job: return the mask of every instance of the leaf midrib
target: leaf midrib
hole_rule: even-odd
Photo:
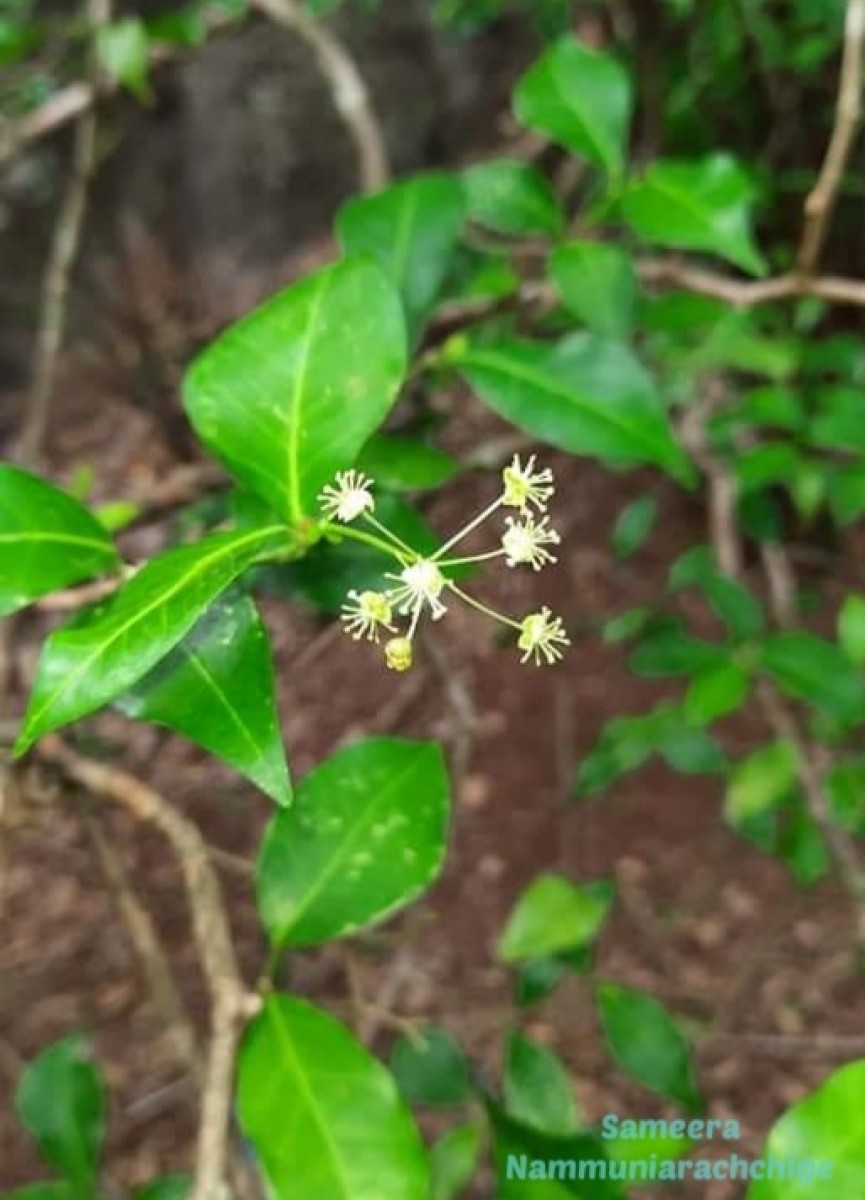
[[[52,692],[39,709],[35,710],[28,718],[26,730],[38,726],[45,714],[63,693],[76,684],[83,674],[137,623],[146,619],[155,609],[167,603],[197,575],[205,569],[211,569],[220,555],[219,551],[212,556],[199,560],[179,579],[150,603],[134,613],[110,636],[97,647],[77,668],[64,677],[60,685]],[[281,526],[269,526],[221,549],[226,557],[252,542],[259,540],[265,541],[271,536],[281,530]]]

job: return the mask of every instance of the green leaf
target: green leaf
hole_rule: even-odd
[[[617,1200],[624,1195],[617,1184],[607,1179],[608,1162],[604,1147],[595,1138],[585,1135],[562,1137],[550,1135],[514,1121],[491,1100],[487,1104],[493,1135],[493,1153],[497,1187],[495,1194],[496,1200],[569,1200],[572,1196],[582,1200]]]
[[[558,984],[568,973],[568,964],[561,957],[547,956],[529,960],[521,965],[517,974],[514,991],[516,1003],[521,1007],[528,1007],[541,1001],[551,994]]]
[[[658,1001],[644,992],[611,984],[604,984],[597,987],[596,998],[606,1044],[612,1056],[620,1068],[644,1086],[693,1110],[701,1105],[688,1045],[672,1017]]]
[[[778,806],[789,794],[798,777],[798,756],[795,748],[789,741],[777,741],[760,748],[738,762],[733,769],[725,800],[725,811],[729,820],[736,825],[762,815]]]
[[[813,1179],[807,1171],[794,1180],[767,1179],[751,1181],[745,1200],[838,1200],[842,1197],[853,1197],[865,1193],[865,1126],[861,1120],[865,1102],[865,1059],[848,1064],[835,1071],[819,1088],[795,1104],[782,1115],[769,1133],[761,1157],[782,1160],[810,1161],[815,1167]]]
[[[504,1095],[508,1113],[522,1124],[552,1135],[567,1136],[576,1132],[580,1125],[571,1082],[567,1071],[559,1058],[551,1051],[514,1030],[508,1036],[504,1080]]]
[[[808,433],[810,444],[838,450],[865,452],[865,430],[862,419],[862,393],[858,386],[822,387],[815,398],[816,413]]]
[[[760,665],[784,692],[811,705],[844,722],[857,723],[865,719],[865,682],[857,668],[837,645],[804,631],[777,634],[765,642],[762,651]]]
[[[780,836],[778,850],[798,883],[803,886],[810,886],[825,877],[829,870],[830,861],[825,839],[819,827],[801,801],[788,815]]]
[[[274,673],[266,630],[250,597],[238,593],[219,598],[183,641],[128,693],[115,703],[130,718],[149,721],[166,727],[200,745],[247,776],[278,803],[288,805],[291,801],[291,789],[275,701]]]
[[[574,241],[555,250],[550,257],[548,270],[565,306],[592,332],[613,339],[626,339],[632,331],[638,286],[630,258],[620,247],[598,242]]]
[[[179,1173],[159,1177],[136,1189],[133,1194],[133,1200],[186,1200],[192,1189],[192,1178],[186,1174]]]
[[[376,260],[394,283],[403,302],[410,339],[414,341],[438,298],[455,254],[465,219],[465,201],[459,181],[453,176],[438,172],[418,175],[395,184],[376,194],[352,199],[338,213],[336,225],[341,246],[345,254],[370,256]]]
[[[707,668],[693,677],[684,701],[684,712],[688,721],[699,726],[706,725],[740,708],[747,697],[751,682],[749,673],[732,661]]]
[[[656,245],[716,254],[751,274],[762,274],[765,263],[753,243],[750,226],[751,185],[742,170],[730,155],[714,153],[698,161],[658,160],[649,166],[641,179],[629,185],[621,201],[624,219],[639,236]]]
[[[503,234],[558,236],[564,227],[564,216],[552,186],[546,177],[535,166],[515,160],[504,159],[476,165],[463,173],[462,182],[466,195],[469,217],[476,223]]]
[[[458,1200],[471,1181],[479,1162],[482,1140],[481,1130],[479,1124],[469,1123],[450,1130],[435,1143],[430,1153],[432,1180],[431,1200]]]
[[[459,463],[450,455],[436,447],[409,436],[393,434],[374,434],[363,447],[356,461],[357,468],[374,479],[377,485],[398,490],[417,491],[440,487],[454,477],[460,469]]]
[[[76,583],[117,567],[119,563],[118,555],[104,527],[72,497],[42,480],[18,468],[5,464],[0,466],[0,616],[8,615],[51,591]]]
[[[96,50],[100,63],[110,76],[115,79],[141,100],[149,97],[148,77],[149,61],[149,41],[147,31],[143,21],[135,16],[107,24],[97,33]]]
[[[81,1194],[75,1186],[67,1182],[53,1180],[44,1182],[25,1185],[8,1192],[2,1193],[2,1200],[80,1200]]]
[[[857,666],[865,666],[865,598],[851,593],[846,599],[839,614],[838,633],[841,645],[848,656]]]
[[[297,787],[293,807],[274,816],[264,836],[257,868],[257,894],[260,913],[272,943],[283,946],[317,945],[381,921],[416,898],[438,874],[444,858],[449,810],[449,784],[441,750],[437,744],[392,738],[370,738],[343,749],[317,767]]]
[[[515,112],[521,123],[547,135],[555,141],[613,175],[623,170],[632,104],[630,81],[626,72],[614,58],[584,46],[569,36],[554,44],[521,79],[515,91]]]
[[[535,958],[586,945],[596,937],[608,914],[612,900],[612,891],[607,884],[578,886],[561,876],[548,873],[537,877],[523,892],[509,918],[498,946],[498,958],[505,963],[513,963],[525,959]]]
[[[393,1048],[390,1066],[405,1101],[414,1106],[445,1108],[460,1104],[470,1096],[472,1089],[469,1065],[458,1043],[445,1029],[429,1026],[413,1035],[399,1038]]]
[[[36,1142],[43,1159],[85,1194],[92,1192],[96,1181],[105,1125],[105,1094],[99,1074],[87,1056],[83,1041],[77,1037],[70,1037],[57,1042],[43,1050],[26,1068],[18,1084],[15,1095],[15,1112]]]
[[[465,347],[454,352],[453,363],[491,409],[532,436],[573,453],[595,457],[615,465],[654,464],[685,483],[693,482],[693,467],[673,436],[663,403],[650,377],[626,346],[604,341],[588,333],[579,333],[554,345],[528,341],[513,341]]]
[[[430,1185],[429,1165],[423,1143],[389,1073],[338,1020],[297,997],[284,995],[267,998],[263,1011],[249,1026],[239,1053],[237,1092],[239,1119],[245,1135],[253,1145],[272,1200],[383,1200],[428,1200]]]
[[[657,501],[650,495],[643,495],[626,506],[620,513],[615,525],[612,537],[613,548],[617,558],[622,559],[628,558],[640,548],[652,531],[658,514]]]
[[[186,412],[202,441],[236,477],[292,523],[317,513],[317,496],[338,470],[348,467],[391,408],[403,378],[406,361],[404,322],[394,287],[379,267],[368,259],[347,260],[325,269],[286,289],[225,332],[196,359],[184,382]]]
[[[630,656],[629,665],[636,674],[651,678],[662,678],[691,673],[723,664],[726,660],[725,647],[698,639],[678,630],[668,629],[645,637]]]
[[[45,644],[25,720],[14,752],[20,755],[41,735],[100,709],[135,684],[181,641],[209,605],[262,554],[282,547],[286,537],[285,529],[274,526],[246,532],[215,534],[192,546],[171,550],[150,561],[106,601],[86,611],[49,637]]]

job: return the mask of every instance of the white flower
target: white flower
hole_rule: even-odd
[[[436,563],[430,560],[420,559],[398,574],[385,576],[396,581],[401,585],[389,591],[389,599],[402,615],[418,615],[425,603],[430,607],[432,618],[437,621],[447,610],[439,597],[446,584],[446,580]]]
[[[413,662],[413,649],[411,639],[406,637],[397,637],[389,640],[384,647],[386,664],[389,669],[400,672],[410,669]]]
[[[537,571],[547,563],[556,563],[556,559],[544,546],[559,544],[561,540],[559,534],[548,525],[549,518],[545,516],[537,523],[531,515],[525,515],[521,521],[517,521],[512,518],[506,518],[507,529],[501,540],[502,547],[505,553],[507,565],[513,567],[522,564],[529,564]]]
[[[523,467],[518,455],[514,455],[511,464],[502,471],[504,487],[502,502],[505,506],[517,508],[522,511],[533,504],[540,513],[545,511],[549,500],[554,493],[553,474],[550,469],[534,470],[536,456],[532,455]]]
[[[357,471],[350,470],[336,474],[335,485],[327,485],[319,495],[318,499],[325,516],[330,519],[335,518],[344,523],[349,523],[367,511],[372,512],[376,504],[370,490],[373,481]]]
[[[380,627],[392,632],[396,629],[391,622],[392,610],[386,595],[372,591],[365,591],[361,593],[351,589],[348,593],[348,602],[344,604],[341,619],[345,624],[346,630],[356,641],[365,636],[368,641],[378,642]]]
[[[521,632],[518,641],[518,647],[525,652],[521,660],[524,664],[532,657],[536,665],[540,665],[542,657],[548,665],[563,657],[563,647],[570,646],[570,641],[565,632],[561,618],[553,617],[549,608],[543,607],[541,611],[527,615],[520,624]]]

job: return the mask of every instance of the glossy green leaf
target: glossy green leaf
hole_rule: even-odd
[[[596,937],[608,914],[612,900],[612,891],[607,884],[576,885],[561,876],[549,873],[538,876],[522,893],[507,922],[498,947],[498,956],[502,962],[512,963],[525,959],[535,958],[586,945]]]
[[[837,645],[805,631],[795,631],[776,635],[766,641],[762,649],[760,665],[784,692],[813,706],[842,721],[859,722],[865,719],[865,681],[856,667]]]
[[[504,1078],[504,1094],[507,1110],[513,1118],[525,1125],[553,1135],[565,1136],[575,1133],[580,1125],[571,1082],[567,1071],[558,1056],[544,1046],[530,1040],[515,1029],[508,1037]]]
[[[644,495],[627,505],[620,513],[613,530],[612,541],[614,552],[619,559],[628,558],[640,548],[651,533],[658,515],[657,501],[650,495]]]
[[[469,1065],[459,1045],[447,1030],[432,1025],[410,1036],[406,1035],[399,1038],[392,1049],[391,1070],[403,1096],[409,1104],[438,1108],[444,1108],[460,1104],[468,1098],[472,1089]]]
[[[117,553],[104,527],[71,496],[24,470],[5,464],[0,466],[0,616],[8,615],[47,593],[116,568],[119,562]]]
[[[518,119],[525,125],[549,136],[553,140],[611,173],[617,173],[623,169],[631,110],[631,88],[627,73],[614,58],[583,45],[570,36],[554,44],[521,79],[515,91],[515,109]]]
[[[437,447],[409,436],[393,434],[374,434],[362,449],[356,463],[357,468],[373,478],[378,485],[398,490],[417,491],[439,487],[453,478],[460,468],[459,463],[451,456]]]
[[[685,483],[693,481],[693,469],[680,445],[674,439],[662,400],[648,374],[626,346],[604,341],[588,333],[579,333],[553,344],[517,340],[456,349],[451,360],[484,402],[503,417],[536,438],[576,454],[595,457],[612,464],[654,464]]]
[[[143,21],[135,16],[110,23],[98,31],[96,42],[96,51],[102,67],[115,79],[140,99],[148,97],[149,43],[147,31]]]
[[[808,1160],[814,1165],[814,1171],[804,1171],[794,1180],[765,1179],[751,1181],[745,1200],[833,1200],[865,1194],[865,1125],[861,1119],[865,1107],[865,1060],[857,1060],[834,1071],[820,1087],[795,1104],[783,1114],[770,1131],[761,1156],[788,1162]]]
[[[482,1143],[481,1129],[477,1124],[469,1123],[451,1129],[436,1142],[430,1153],[432,1180],[431,1200],[459,1200],[472,1179],[479,1162]]]
[[[796,782],[798,774],[798,756],[795,748],[789,741],[777,741],[756,750],[736,764],[731,775],[725,802],[725,810],[729,819],[735,824],[760,816],[775,807],[787,797]]]
[[[159,1177],[136,1189],[133,1194],[133,1200],[186,1200],[192,1189],[192,1178],[188,1175],[179,1173]]]
[[[590,330],[600,335],[614,339],[626,339],[632,331],[638,288],[636,277],[629,256],[620,247],[600,242],[574,241],[556,249],[549,259],[549,274],[567,308]]]
[[[622,212],[627,222],[638,235],[653,244],[672,248],[702,251],[718,255],[751,274],[760,274],[765,265],[753,242],[750,225],[751,185],[739,165],[727,154],[716,153],[697,161],[658,160],[649,166],[641,179],[629,185],[622,200]]]
[[[271,996],[247,1031],[239,1053],[237,1091],[239,1119],[245,1135],[252,1144],[273,1200],[428,1200],[430,1187],[429,1164],[424,1146],[388,1072],[337,1019],[296,996]]]
[[[707,668],[693,677],[684,701],[684,712],[688,721],[696,725],[705,725],[740,708],[747,697],[751,683],[749,673],[732,661]]]
[[[693,1110],[699,1107],[700,1099],[688,1045],[672,1017],[658,1001],[643,991],[604,983],[597,988],[596,997],[606,1044],[612,1056],[621,1069],[644,1086]]]
[[[247,776],[278,803],[290,804],[291,789],[275,701],[274,675],[267,633],[251,598],[240,593],[219,598],[181,643],[128,693],[117,701],[117,706],[129,717],[162,725],[200,745]]]
[[[846,599],[839,614],[838,627],[839,640],[844,650],[852,661],[860,667],[865,665],[865,597],[851,593]]]
[[[373,195],[354,198],[343,207],[337,217],[337,229],[343,252],[352,255],[369,255],[378,262],[396,286],[403,303],[410,337],[414,340],[438,298],[451,265],[465,220],[465,200],[458,180],[446,173],[418,174]]]
[[[18,1084],[15,1095],[15,1110],[20,1120],[35,1140],[42,1158],[79,1189],[90,1193],[96,1180],[104,1134],[106,1104],[103,1086],[98,1072],[88,1057],[81,1038],[69,1037],[50,1045],[28,1064]]]
[[[514,160],[503,159],[476,165],[463,173],[462,182],[466,194],[469,217],[478,224],[503,234],[556,236],[563,230],[564,216],[552,186],[546,177],[533,165]]]
[[[403,379],[406,361],[404,321],[395,288],[380,267],[368,259],[347,260],[322,270],[283,291],[222,334],[193,364],[183,385],[186,411],[201,440],[230,471],[284,518],[294,522],[318,512],[317,496],[338,470],[351,466],[360,449],[388,414]]]
[[[283,528],[272,526],[251,531],[215,534],[194,545],[171,550],[150,561],[109,599],[89,609],[49,637],[45,644],[16,753],[22,754],[39,736],[99,709],[133,686],[180,642],[211,603],[262,554],[282,547],[286,535]]]
[[[274,817],[265,833],[257,868],[257,892],[260,914],[273,944],[290,946],[316,945],[381,921],[417,897],[438,874],[445,854],[449,807],[449,784],[441,750],[437,744],[393,738],[368,738],[339,751],[316,768],[298,785],[293,806]]]

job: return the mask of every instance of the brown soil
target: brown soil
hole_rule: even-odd
[[[633,561],[616,565],[607,550],[616,512],[648,482],[639,476],[616,476],[581,461],[550,455],[560,481],[555,512],[565,535],[559,565],[540,575],[494,572],[479,586],[513,612],[548,601],[580,635],[563,666],[548,672],[520,666],[512,650],[497,647],[480,617],[455,610],[437,631],[442,662],[427,660],[406,678],[379,671],[368,649],[327,633],[314,615],[270,598],[265,606],[280,674],[280,704],[294,772],[299,777],[343,740],[380,730],[443,739],[454,756],[467,755],[466,771],[456,785],[451,855],[444,876],[420,906],[372,935],[299,958],[290,985],[344,1016],[374,1025],[373,1045],[385,1056],[401,1022],[439,1021],[456,1034],[488,1077],[497,1078],[503,1034],[512,1021],[565,1056],[585,1117],[664,1115],[664,1105],[623,1078],[602,1048],[585,978],[569,977],[542,1006],[517,1013],[509,973],[495,962],[493,945],[520,889],[541,870],[557,869],[579,880],[615,875],[621,898],[600,946],[598,975],[657,993],[698,1033],[701,1076],[711,1115],[738,1117],[746,1150],[756,1152],[775,1116],[857,1050],[825,1039],[858,1036],[863,1016],[847,903],[831,883],[801,895],[782,868],[724,828],[717,783],[651,766],[599,799],[575,804],[569,791],[573,767],[611,715],[641,711],[674,689],[649,685],[626,672],[621,651],[602,644],[597,625],[617,611],[655,598],[669,561],[704,535],[700,507],[668,488],[657,533]],[[0,961],[0,1076],[8,1093],[0,1123],[0,1185],[9,1188],[47,1175],[11,1114],[11,1090],[22,1064],[52,1039],[80,1030],[91,1037],[112,1096],[106,1171],[113,1191],[189,1165],[195,1118],[195,1097],[152,1003],[126,933],[100,876],[81,817],[86,801],[72,797],[14,840]],[[107,714],[88,723],[80,736],[150,781],[199,822],[209,842],[238,858],[251,859],[270,809],[267,801],[233,774],[178,740]],[[143,416],[109,404],[94,425],[82,405],[54,446],[57,464],[100,463],[100,497],[159,475],[167,458]],[[174,864],[159,840],[112,816],[110,827],[171,951],[187,999],[200,1020],[206,1010]],[[252,981],[262,964],[263,943],[243,873],[224,871],[243,966]],[[489,478],[468,475],[433,504],[430,517],[444,530],[489,494]],[[465,447],[505,431],[463,398],[449,437]],[[22,621],[19,659],[30,664],[43,620]],[[741,1191],[691,1184],[675,1194],[721,1200]],[[747,744],[754,731],[733,728],[730,746]],[[384,1003],[386,1015],[363,1009]],[[475,1195],[491,1195],[484,1180]]]

